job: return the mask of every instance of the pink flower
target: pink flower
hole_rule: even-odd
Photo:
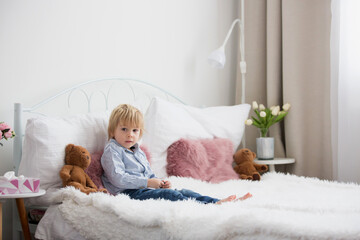
[[[12,133],[11,128],[8,132],[4,133],[4,137],[7,138],[11,138],[12,137]]]
[[[2,131],[6,129],[10,129],[10,125],[9,127],[6,123],[0,123],[0,130]]]
[[[8,124],[4,123],[5,122],[0,122],[0,140],[4,139],[7,140],[14,137],[15,135],[15,133]],[[0,142],[0,146],[3,146],[2,142],[1,144]]]

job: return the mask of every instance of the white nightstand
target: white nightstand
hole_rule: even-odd
[[[30,230],[25,207],[24,202],[24,198],[29,198],[41,196],[45,194],[47,192],[43,189],[40,189],[39,192],[35,193],[12,194],[6,195],[0,195],[0,240],[2,239],[2,205],[1,200],[6,199],[16,199],[16,203],[19,215],[25,240],[31,240]]]
[[[260,164],[265,164],[269,165],[269,171],[271,172],[275,172],[275,165],[288,164],[296,163],[294,158],[277,158],[266,160],[258,160],[257,157],[254,161],[255,163]]]

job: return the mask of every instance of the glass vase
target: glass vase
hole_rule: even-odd
[[[268,129],[266,128],[260,128],[260,137],[256,139],[257,157],[260,160],[267,160],[274,159],[274,138],[272,137],[268,137]]]

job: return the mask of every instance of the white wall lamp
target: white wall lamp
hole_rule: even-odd
[[[240,70],[242,78],[242,84],[241,103],[244,104],[245,102],[245,76],[246,72],[245,49],[245,36],[244,27],[245,21],[244,23],[245,18],[244,13],[244,0],[241,0],[241,14],[240,19],[235,19],[232,24],[230,28],[222,45],[217,49],[210,54],[208,58],[210,65],[216,68],[220,68],[220,69],[224,68],[226,61],[225,51],[225,47],[234,27],[237,23],[238,23],[240,31],[240,39],[239,43],[240,53]],[[245,147],[245,131],[244,134],[242,141],[243,147]]]

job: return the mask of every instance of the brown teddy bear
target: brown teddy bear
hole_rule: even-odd
[[[256,154],[250,150],[246,148],[244,148],[239,150],[235,153],[233,157],[236,164],[236,166],[234,166],[234,171],[238,174],[241,179],[256,180],[260,180],[260,173],[264,172],[268,170],[268,166],[264,164],[257,164],[252,161],[256,158]]]
[[[98,189],[89,176],[83,171],[90,165],[91,159],[90,154],[85,148],[81,146],[77,146],[73,144],[68,144],[65,149],[65,164],[60,172],[60,176],[63,182],[63,186],[72,186],[87,194],[93,192],[97,192]],[[98,191],[106,192],[108,191],[105,188]]]

